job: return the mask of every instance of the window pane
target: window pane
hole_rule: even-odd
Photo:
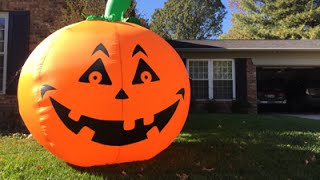
[[[2,86],[3,82],[3,63],[4,65],[3,61],[4,63],[4,58],[1,54],[0,57],[0,91],[4,90],[3,89],[3,84]]]
[[[232,99],[233,97],[233,81],[231,80],[214,80],[213,83],[214,99]]]
[[[208,80],[192,80],[191,82],[191,86],[192,98],[195,99],[208,99],[209,95],[207,94],[209,94],[208,89]]]
[[[0,55],[0,67],[3,67],[4,57],[3,55]]]
[[[5,18],[0,18],[0,29],[4,29],[5,27]]]
[[[231,61],[228,65],[228,69],[231,73],[232,69],[232,63]]]
[[[4,40],[4,30],[0,30],[0,40]]]
[[[203,73],[204,75],[204,79],[208,79],[208,72],[207,71]]]
[[[0,41],[0,52],[4,52],[4,41]]]
[[[228,74],[225,70],[223,74],[223,79],[227,79],[226,80],[228,79]]]
[[[3,68],[4,56],[2,55],[0,55],[0,67]]]
[[[4,42],[2,41],[0,41],[0,52],[2,52],[3,54],[4,50]]]
[[[218,67],[216,67],[212,70],[214,70],[214,79],[221,79],[222,77],[222,69]]]
[[[191,79],[195,80],[208,79],[208,61],[189,61],[189,74]]]
[[[214,61],[213,63],[214,79],[215,80],[232,80],[232,61]]]

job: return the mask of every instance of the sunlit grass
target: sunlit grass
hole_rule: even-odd
[[[197,114],[191,114],[182,132],[176,139],[172,145],[154,158],[148,161],[123,164],[110,166],[87,168],[79,168],[71,166],[58,159],[43,148],[33,139],[26,139],[27,135],[14,134],[0,137],[0,179],[107,179],[177,179],[184,176],[190,179],[320,179],[320,132],[320,121],[308,120],[290,117],[266,115]]]

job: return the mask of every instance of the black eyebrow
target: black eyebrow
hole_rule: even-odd
[[[101,51],[106,55],[109,57],[109,54],[107,50],[103,44],[101,42],[95,49],[92,54],[92,55],[96,53],[97,51]]]
[[[136,55],[137,53],[141,52],[147,56],[148,56],[143,48],[138,44],[135,48],[133,52],[132,57]]]

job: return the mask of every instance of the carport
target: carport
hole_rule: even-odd
[[[292,64],[287,66],[257,66],[257,86],[258,104],[258,108],[259,112],[276,112],[297,113],[301,113],[320,112],[320,67],[316,66],[293,66]]]
[[[278,112],[295,113],[316,112],[320,112],[320,53],[319,44],[313,44],[308,41],[300,41],[300,44],[288,44],[287,47],[276,47],[268,49],[264,49],[264,53],[260,52],[254,53],[252,58],[253,62],[256,66],[257,92],[257,96],[258,112]]]

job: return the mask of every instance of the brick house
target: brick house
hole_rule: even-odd
[[[6,120],[9,121],[14,120],[19,122],[19,117],[17,109],[17,99],[16,95],[19,72],[22,66],[30,53],[42,40],[50,34],[49,28],[46,25],[53,22],[59,14],[58,10],[64,8],[64,0],[0,0],[0,121]]]
[[[0,6],[1,40],[2,53],[0,53],[1,57],[1,61],[0,65],[2,65],[0,72],[1,76],[0,81],[2,85],[0,89],[2,96],[0,104],[7,104],[4,99],[11,99],[10,102],[14,102],[17,86],[17,74],[30,53],[40,42],[50,34],[49,28],[46,24],[53,22],[59,13],[58,10],[64,7],[64,0],[9,0],[11,1],[4,0],[0,0]],[[13,94],[13,97],[9,96]]]
[[[212,106],[219,111],[231,112],[233,101],[241,101],[250,103],[249,112],[256,113],[258,105],[269,104],[287,106],[289,98],[283,99],[276,97],[272,97],[265,101],[265,96],[277,96],[276,94],[294,94],[296,90],[306,88],[320,89],[320,40],[189,40],[185,41],[169,41],[184,60],[188,71],[191,82],[193,100],[199,105],[208,104],[208,102],[216,105]],[[274,94],[275,89],[280,89],[281,91]],[[291,101],[294,105],[298,102]],[[263,92],[269,89],[268,93]]]
[[[181,56],[185,63],[191,79],[193,101],[200,109],[209,102],[212,103],[217,111],[231,112],[232,103],[237,100],[250,103],[249,113],[256,113],[258,104],[258,85],[260,75],[268,74],[269,70],[276,72],[288,69],[295,73],[301,70],[313,71],[313,78],[320,68],[320,40],[288,41],[264,41],[230,40],[219,41],[213,40],[205,41],[168,41],[177,51]],[[0,0],[0,95],[0,107],[8,106],[17,107],[16,93],[18,77],[17,74],[31,51],[45,38],[51,33],[46,25],[54,22],[58,14],[57,10],[64,8],[64,0]],[[316,76],[320,78],[320,72]]]

